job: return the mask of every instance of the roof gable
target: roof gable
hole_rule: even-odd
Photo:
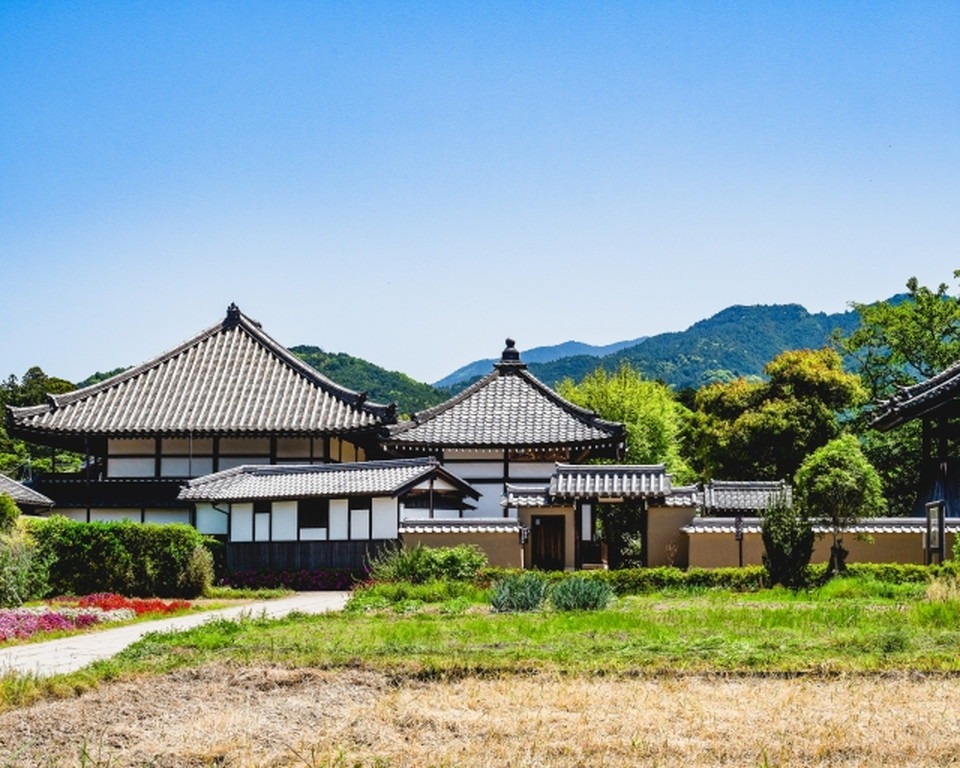
[[[960,395],[960,361],[936,375],[920,383],[907,387],[901,387],[895,395],[878,403],[871,417],[870,426],[884,431],[929,413],[951,402]]]
[[[5,475],[0,474],[0,493],[9,496],[18,506],[31,507],[51,507],[55,504],[50,498],[12,479]]]
[[[92,434],[114,436],[169,434],[249,434],[278,433],[315,434],[343,432],[373,428],[393,420],[394,407],[367,402],[365,394],[353,392],[328,379],[277,343],[256,323],[231,304],[225,319],[158,357],[84,389],[60,395],[49,395],[46,405],[9,409],[12,430],[24,434]]]
[[[385,443],[392,448],[499,447],[527,448],[604,446],[616,452],[622,445],[626,431],[623,424],[602,420],[595,414],[568,401],[534,377],[520,360],[512,341],[508,339],[503,357],[492,372],[449,400],[435,407],[415,414],[413,419],[393,427]]]

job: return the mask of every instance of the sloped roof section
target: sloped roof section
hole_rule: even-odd
[[[558,464],[550,483],[550,497],[555,498],[591,498],[600,501],[618,499],[630,499],[668,496],[671,492],[671,482],[664,465],[580,465]]]
[[[19,506],[34,508],[37,507],[51,507],[55,504],[50,498],[0,473],[0,493],[8,496]]]
[[[704,515],[721,515],[737,513],[746,513],[750,514],[762,512],[771,504],[783,499],[788,505],[792,504],[792,487],[784,481],[726,481],[714,480],[704,486],[703,495],[703,505]]]
[[[492,372],[449,400],[433,408],[415,414],[412,420],[392,427],[385,444],[394,450],[444,448],[585,448],[605,448],[614,455],[622,448],[625,434],[624,424],[602,420],[595,414],[567,401],[533,376],[522,362],[512,340],[508,339],[502,358]]]
[[[933,377],[912,386],[900,388],[896,394],[888,399],[879,402],[871,415],[870,426],[885,431],[911,420],[925,415],[956,399],[960,393],[960,361]]]
[[[336,464],[304,465],[245,465],[191,480],[180,490],[179,499],[193,501],[244,501],[262,499],[278,500],[317,497],[340,498],[354,496],[385,495],[396,496],[433,477],[440,478],[452,484],[464,495],[478,499],[479,493],[465,482],[443,468],[434,459],[398,459],[392,460]]]
[[[91,435],[125,437],[158,435],[277,434],[316,435],[370,429],[393,421],[393,407],[367,402],[365,395],[339,386],[289,352],[264,332],[260,325],[231,305],[224,320],[158,357],[97,384],[65,394],[49,396],[46,405],[9,409],[11,430],[20,435]]]

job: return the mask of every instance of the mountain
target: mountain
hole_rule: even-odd
[[[368,393],[370,400],[381,403],[397,403],[400,414],[422,410],[442,402],[447,396],[427,384],[416,381],[403,373],[389,371],[359,358],[342,353],[327,353],[318,347],[301,345],[292,347],[290,351],[332,380],[343,386],[353,390]]]
[[[576,341],[568,341],[557,345],[537,347],[522,351],[522,359],[527,363],[547,363],[561,359],[584,358],[591,371],[596,367],[596,358],[600,358],[640,344],[647,337],[641,337],[636,339],[598,346]],[[497,359],[487,359],[477,360],[462,367],[434,383],[434,387],[440,389],[459,389],[460,384],[473,381],[487,374]]]
[[[732,306],[682,331],[651,336],[639,344],[618,351],[593,361],[594,368],[598,364],[613,372],[624,360],[649,378],[663,381],[676,388],[697,387],[717,381],[729,380],[741,376],[762,376],[764,366],[779,353],[790,349],[821,348],[828,343],[835,330],[848,335],[857,325],[860,319],[854,311],[832,314],[810,313],[799,304],[777,305]],[[590,371],[590,359],[573,357],[528,365],[535,376],[552,385],[567,377],[577,380]]]

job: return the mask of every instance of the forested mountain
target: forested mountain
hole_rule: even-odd
[[[443,401],[447,396],[427,384],[416,381],[403,373],[388,371],[365,360],[342,353],[328,353],[317,347],[300,345],[291,347],[290,351],[338,384],[353,390],[368,393],[370,400],[381,403],[396,403],[400,414],[426,409]]]
[[[647,337],[642,337],[631,340],[616,342],[607,345],[597,346],[575,341],[569,341],[556,345],[536,347],[524,350],[522,356],[525,363],[546,363],[561,359],[570,359],[576,357],[585,357],[586,373],[596,368],[596,359],[612,354],[641,343]],[[473,361],[432,384],[439,389],[448,389],[456,387],[463,382],[472,381],[487,374],[497,360],[492,358]]]
[[[817,349],[826,345],[836,328],[844,334],[850,333],[858,324],[858,316],[852,311],[834,314],[810,313],[799,304],[776,305],[732,306],[707,319],[697,322],[685,331],[651,336],[640,344],[606,356],[599,361],[606,370],[613,371],[625,360],[648,378],[662,381],[676,388],[697,388],[705,384],[746,376],[762,376],[764,366],[780,352],[795,349]],[[553,383],[568,377],[577,380],[582,378],[586,361],[578,357],[545,364],[530,365],[532,372],[546,382]]]

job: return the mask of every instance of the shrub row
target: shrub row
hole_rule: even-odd
[[[411,548],[393,547],[382,550],[369,564],[370,578],[376,581],[404,581],[412,583],[423,583],[436,580],[474,580],[487,563],[486,555],[478,546],[465,544],[452,547],[426,547],[419,545]]]
[[[27,530],[37,542],[40,558],[48,564],[48,594],[84,594],[98,592],[113,592],[131,596],[156,597],[197,597],[209,589],[213,579],[213,558],[207,546],[208,539],[189,525],[143,524],[131,522],[104,522],[82,523],[55,516],[27,520]]]

